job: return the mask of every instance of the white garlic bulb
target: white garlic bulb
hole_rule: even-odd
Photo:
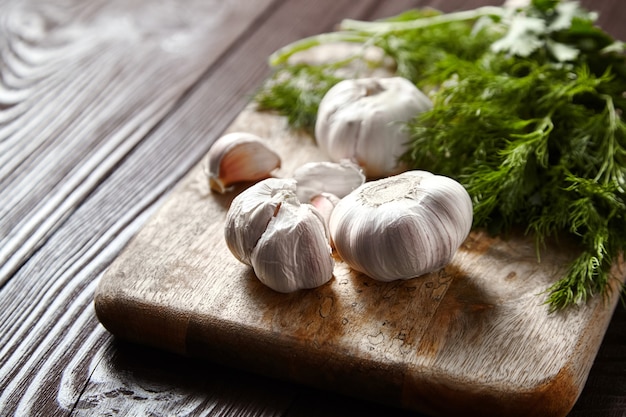
[[[226,216],[225,229],[225,235],[227,246],[236,258],[247,265],[251,265],[250,256],[256,244],[265,230],[269,222],[278,208],[286,199],[293,198],[296,185],[295,180],[287,180],[275,178],[271,178],[262,181],[245,190],[233,199]]]
[[[209,185],[212,190],[220,193],[224,193],[232,188],[231,185],[239,182],[256,181],[270,177],[272,171],[280,167],[281,163],[280,157],[268,147],[262,139],[254,134],[242,132],[232,132],[217,139],[210,149],[207,157],[208,165],[207,173],[209,180]]]
[[[362,169],[356,164],[348,160],[342,160],[338,162],[310,162],[303,165],[294,171],[293,176],[297,183],[296,193],[300,201],[308,203],[313,197],[322,193],[329,193],[341,198],[348,194],[355,189],[364,183],[366,179]]]
[[[407,79],[399,77],[389,78],[369,78],[346,80],[339,82],[326,93],[319,105],[315,130],[315,134],[319,147],[327,153],[331,160],[337,162],[343,159],[350,159],[362,166],[368,178],[378,178],[399,173],[405,168],[397,161],[408,149],[409,133],[406,127],[406,123],[421,113],[432,108],[432,101]]]
[[[329,225],[332,241],[339,255],[351,267],[377,280],[384,281],[413,278],[439,269],[447,264],[470,232],[473,218],[472,201],[462,185],[450,178],[431,174],[425,171],[408,171],[398,175],[366,183],[340,201],[332,212]]]
[[[334,262],[332,258],[327,226],[321,214],[311,204],[301,204],[295,195],[296,183],[294,179],[269,178],[257,183],[241,193],[233,201],[226,215],[225,238],[228,247],[236,258],[242,262],[251,265],[256,275],[261,282],[278,292],[292,292],[297,290],[317,287],[329,281],[332,277]]]

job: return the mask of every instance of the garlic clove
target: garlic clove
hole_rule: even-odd
[[[366,183],[340,201],[332,212],[329,224],[332,241],[340,257],[352,268],[380,281],[388,281],[413,278],[438,269],[449,263],[459,247],[469,234],[473,218],[472,201],[462,185],[452,179],[422,171],[408,171],[392,177]]]
[[[257,136],[249,133],[239,132],[233,132],[225,135],[216,140],[209,151],[208,156],[208,174],[210,188],[219,193],[224,193],[230,190],[232,184],[247,181],[256,181],[270,177],[272,171],[280,167],[281,163],[280,157],[274,152]]]
[[[269,178],[257,183],[235,197],[227,213],[224,233],[227,246],[238,260],[253,267],[256,276],[266,285],[279,292],[291,292],[300,289],[311,288],[324,284],[332,278],[333,262],[329,241],[329,232],[323,217],[312,205],[300,203],[296,196],[296,181],[292,179]]]
[[[333,194],[325,192],[323,192],[314,196],[310,198],[310,204],[313,205],[322,216],[326,224],[328,224],[330,220],[330,216],[335,207],[339,202],[340,198]]]
[[[296,194],[301,202],[310,202],[312,197],[321,193],[328,193],[333,194],[340,198],[343,197],[364,183],[366,179],[362,169],[356,164],[348,160],[342,160],[338,162],[313,162],[307,163],[295,170],[293,176],[297,182]]]
[[[315,288],[324,284],[332,278],[334,263],[331,254],[328,231],[321,215],[311,205],[296,203],[290,201],[281,205],[253,250],[251,257],[252,265],[256,275],[260,281],[277,292],[288,293],[303,289]]]
[[[341,81],[331,88],[323,98],[319,105],[315,130],[315,135],[319,146],[336,163],[342,159],[350,159],[362,166],[368,178],[378,178],[399,173],[406,168],[398,160],[408,150],[409,134],[406,123],[421,113],[432,108],[432,101],[407,79],[400,77],[366,78]]]
[[[312,197],[310,203],[313,207],[314,206],[321,215],[324,221],[327,226],[329,225],[330,219],[332,212],[341,199],[335,195],[330,193],[322,193]],[[334,248],[334,244],[332,240],[329,235],[329,237],[331,248]]]
[[[226,217],[224,233],[226,242],[229,249],[238,260],[251,266],[250,255],[279,206],[289,199],[295,199],[296,182],[292,179],[269,178],[262,181],[245,190],[234,198],[228,211]]]

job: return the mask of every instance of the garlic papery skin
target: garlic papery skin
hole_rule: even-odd
[[[239,182],[249,182],[256,181],[270,177],[272,171],[279,168],[281,164],[280,156],[266,146],[262,139],[254,134],[242,132],[232,132],[217,139],[210,149],[207,157],[208,163],[207,175],[209,179],[209,185],[212,190],[220,193],[224,193],[232,189],[232,185]]]
[[[282,204],[258,242],[251,255],[252,266],[256,275],[260,281],[277,292],[288,293],[303,289],[315,288],[324,284],[332,278],[334,265],[330,247],[328,230],[324,220],[314,207],[308,204],[300,204],[295,200],[291,200]]]
[[[281,204],[286,200],[295,198],[296,181],[292,179],[269,178],[258,182],[242,192],[233,199],[226,216],[224,233],[227,246],[234,256],[240,261],[251,266],[250,256],[254,248]]]
[[[278,292],[291,292],[301,289],[317,287],[329,281],[332,277],[334,263],[329,241],[329,232],[323,217],[312,205],[300,203],[295,194],[296,183],[294,179],[269,178],[257,183],[241,193],[234,199],[227,213],[224,232],[227,246],[236,258],[245,264],[250,265],[261,282]]]
[[[398,175],[366,183],[340,201],[332,212],[329,224],[332,241],[339,256],[352,268],[380,281],[388,281],[413,278],[440,269],[451,261],[457,250],[469,234],[473,219],[473,211],[471,199],[464,187],[453,179],[423,171],[408,171]]]
[[[389,78],[368,78],[344,80],[333,86],[325,95],[319,105],[315,130],[316,139],[319,146],[333,161],[337,162],[343,159],[349,159],[359,164],[364,170],[367,178],[378,178],[396,174],[405,169],[398,159],[409,149],[409,134],[406,124],[419,114],[432,108],[432,101],[410,81],[401,77]]]
[[[311,201],[312,197],[324,193],[329,193],[341,198],[348,194],[360,186],[365,182],[366,178],[360,166],[348,160],[343,160],[339,162],[326,162],[328,161],[306,163],[295,170],[292,177],[297,180],[297,186],[296,193],[300,201],[306,203]]]

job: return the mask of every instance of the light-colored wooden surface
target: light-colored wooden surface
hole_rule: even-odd
[[[319,288],[291,294],[276,293],[259,282],[250,268],[238,262],[227,249],[223,235],[225,215],[231,201],[244,186],[224,196],[210,192],[202,161],[180,183],[169,198],[109,268],[96,291],[95,306],[99,319],[112,333],[124,339],[211,360],[273,376],[437,415],[453,416],[464,412],[485,416],[566,416],[580,394],[618,298],[617,284],[610,300],[595,299],[591,304],[562,313],[550,314],[543,293],[563,275],[576,247],[549,245],[538,263],[533,238],[520,236],[502,239],[475,230],[465,242],[450,265],[440,271],[407,281],[381,283],[354,272],[337,258],[333,281]],[[279,154],[284,164],[275,176],[288,177],[305,162],[325,159],[310,137],[289,131],[280,117],[254,111],[251,105],[227,130],[253,133],[267,140],[268,146]],[[615,278],[622,282],[626,277],[624,265],[615,268]]]
[[[265,58],[278,47],[301,37],[328,30],[343,18],[371,19],[390,15],[414,6],[432,6],[446,11],[483,5],[487,1],[435,0],[358,0],[193,1],[181,2],[44,0],[0,0],[0,415],[151,416],[400,416],[416,414],[290,383],[117,340],[98,323],[93,306],[94,293],[102,273],[165,200],[175,184],[199,161],[211,144],[243,109],[256,88],[269,73]],[[626,309],[618,305],[582,393],[570,417],[623,417],[626,386]],[[626,39],[623,5],[620,0],[587,0],[582,3],[600,12],[600,24],[620,39]]]

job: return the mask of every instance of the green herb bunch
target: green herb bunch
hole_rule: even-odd
[[[549,0],[534,0],[527,8],[513,10],[501,7],[486,7],[455,13],[444,14],[431,10],[410,11],[390,19],[375,22],[343,21],[342,31],[302,40],[279,51],[270,59],[278,68],[273,80],[256,96],[261,108],[277,110],[287,115],[292,125],[312,131],[319,102],[327,90],[339,80],[335,75],[338,67],[347,62],[318,65],[288,65],[288,58],[294,53],[318,44],[340,40],[379,46],[396,62],[396,74],[410,79],[432,96],[434,107],[410,123],[411,135],[410,151],[402,158],[412,167],[451,176],[462,182],[474,200],[474,226],[487,228],[495,233],[505,233],[513,227],[523,227],[535,236],[539,247],[550,237],[573,236],[580,244],[580,252],[570,266],[567,275],[550,288],[548,301],[555,310],[586,301],[591,297],[609,291],[610,268],[626,245],[626,63],[621,44],[595,25],[595,15],[580,8],[578,3]]]

